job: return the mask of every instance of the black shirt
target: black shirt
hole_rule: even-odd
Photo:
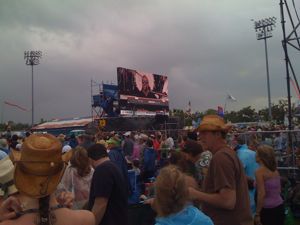
[[[88,206],[89,210],[92,210],[96,197],[103,197],[108,199],[107,208],[102,220],[99,225],[128,225],[127,203],[128,199],[126,184],[122,175],[117,167],[110,161],[106,161],[96,167],[92,178],[91,187]]]

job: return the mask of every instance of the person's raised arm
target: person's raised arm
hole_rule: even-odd
[[[221,189],[218,193],[206,193],[198,191],[191,187],[189,187],[189,191],[190,199],[193,200],[197,200],[201,202],[204,202],[218,208],[221,208],[230,210],[234,209],[234,208],[236,204],[236,191],[232,189],[226,188]]]

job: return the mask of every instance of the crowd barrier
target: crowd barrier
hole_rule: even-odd
[[[228,144],[234,148],[237,144],[237,136],[243,137],[245,142],[250,149],[256,150],[258,146],[262,144],[266,144],[272,146],[275,152],[278,165],[278,169],[280,173],[289,177],[293,177],[300,181],[300,173],[299,169],[300,161],[300,130],[276,130],[270,131],[258,131],[238,132],[230,133],[227,138]],[[292,143],[288,143],[291,138]],[[289,135],[291,136],[289,139]]]

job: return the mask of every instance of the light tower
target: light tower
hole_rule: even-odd
[[[268,58],[267,43],[267,39],[272,37],[272,32],[275,26],[276,21],[276,17],[271,17],[263,19],[254,22],[254,26],[257,36],[257,40],[264,40],[265,47],[266,67],[267,78],[268,98],[268,109],[269,119],[271,122],[272,118],[271,101],[270,85],[269,72]]]
[[[31,75],[32,81],[32,114],[32,120],[31,124],[33,127],[34,123],[34,81],[33,70],[33,66],[38,65],[41,57],[42,57],[42,52],[40,51],[25,51],[24,54],[24,58],[26,61],[26,65],[30,65],[32,70],[32,77]]]

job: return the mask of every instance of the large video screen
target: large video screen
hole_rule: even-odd
[[[135,70],[118,67],[117,70],[118,80],[119,96],[120,96],[119,100],[120,114],[123,115],[149,115],[164,114],[168,114],[169,110],[168,89],[168,80],[166,76],[143,72]]]

